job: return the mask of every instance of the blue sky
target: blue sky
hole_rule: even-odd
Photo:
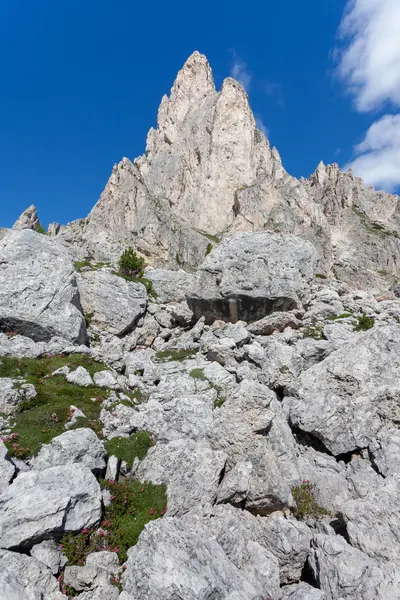
[[[125,156],[132,159],[143,153],[148,129],[156,124],[157,109],[163,93],[169,92],[177,71],[195,48],[208,56],[218,88],[227,75],[234,74],[246,84],[254,114],[268,131],[270,140],[279,149],[286,169],[295,176],[309,176],[321,159],[325,162],[354,163],[358,171],[382,188],[395,190],[400,182],[400,116],[395,113],[400,101],[399,44],[400,13],[398,0],[282,0],[276,3],[203,0],[201,4],[170,2],[137,3],[132,0],[35,0],[2,0],[0,4],[0,226],[11,226],[20,213],[33,202],[44,225],[52,221],[64,223],[87,214],[97,200],[109,176],[113,164]],[[346,7],[348,14],[339,40],[338,31]]]

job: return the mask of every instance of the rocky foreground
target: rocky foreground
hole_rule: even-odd
[[[25,211],[12,230],[0,230],[0,600],[392,600],[400,599],[400,291],[396,283],[398,264],[397,197],[364,189],[360,180],[321,165],[310,181],[297,182],[284,173],[278,154],[255,128],[244,91],[230,79],[217,94],[205,58],[195,52],[178,76],[170,97],[161,102],[158,130],[150,132],[147,155],[133,164],[122,161],[89,219],[59,229],[54,223],[46,236],[33,207]],[[118,260],[120,250],[135,241],[148,266],[134,278],[122,273]],[[219,168],[231,160],[230,171],[213,173],[204,161],[205,131],[211,140],[209,157],[220,151]],[[204,210],[191,211],[196,187]],[[282,227],[272,227],[270,219],[280,209]],[[183,172],[176,156],[193,155]],[[240,123],[251,137],[231,134]],[[239,172],[243,189],[234,187]],[[232,195],[238,199],[231,215]],[[271,171],[261,178],[266,163]]]

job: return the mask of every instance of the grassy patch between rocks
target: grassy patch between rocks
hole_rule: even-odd
[[[196,350],[166,350],[164,351],[160,351],[156,353],[156,357],[159,361],[164,362],[168,362],[177,361],[182,362],[187,359],[192,357],[199,352]]]
[[[306,480],[304,480],[300,485],[294,486],[291,489],[293,497],[297,505],[295,513],[298,519],[306,519],[307,517],[316,518],[331,515],[330,511],[326,510],[318,504],[314,495],[315,485]]]
[[[322,326],[315,325],[311,325],[300,329],[300,331],[304,337],[313,339],[318,341],[323,340],[327,339],[326,338],[324,334]]]
[[[95,386],[84,388],[66,381],[64,376],[58,376],[50,377],[51,373],[62,366],[67,365],[74,368],[80,366],[85,367],[93,377],[95,372],[104,370],[104,365],[96,362],[86,355],[73,355],[69,356],[54,356],[37,359],[20,359],[5,357],[0,360],[0,377],[21,377],[26,381],[34,385],[38,395],[32,399],[21,403],[14,417],[15,426],[12,440],[6,442],[10,454],[23,458],[36,455],[42,444],[47,444],[55,437],[66,431],[63,427],[70,417],[70,406],[74,405],[85,414],[86,419],[79,419],[75,427],[89,427],[98,433],[101,429],[101,425],[98,419],[100,414],[101,404],[105,396],[105,391]]]
[[[225,401],[223,398],[219,397],[217,397],[214,402],[214,408],[221,408],[223,405]]]
[[[366,315],[362,315],[358,317],[357,322],[354,327],[354,331],[358,332],[362,331],[366,331],[370,329],[374,326],[374,322],[375,322],[373,317],[369,317]]]
[[[163,516],[167,508],[166,486],[126,479],[120,482],[101,482],[102,487],[109,490],[111,495],[111,504],[104,509],[104,514],[100,529],[84,529],[78,534],[69,533],[62,538],[61,543],[63,550],[67,557],[69,565],[83,565],[88,555],[92,552],[104,550],[116,552],[122,562],[127,561],[127,550],[136,544],[141,533],[147,523]]]
[[[335,315],[331,315],[327,317],[328,320],[333,321],[334,321],[351,317],[354,316],[350,313],[341,313],[343,314]]]
[[[122,437],[116,437],[106,441],[105,446],[106,451],[109,456],[115,456],[122,461],[126,462],[129,468],[131,468],[136,457],[142,460],[146,455],[150,447],[153,446],[153,441],[149,434],[145,431],[140,431],[126,438]]]

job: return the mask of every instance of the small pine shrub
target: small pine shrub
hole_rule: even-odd
[[[145,263],[144,258],[138,255],[133,249],[134,248],[128,247],[122,254],[119,260],[119,269],[121,274],[131,277],[143,277],[144,273],[144,269]]]

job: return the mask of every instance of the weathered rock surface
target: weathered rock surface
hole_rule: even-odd
[[[1,440],[0,443],[0,493],[3,489],[7,488],[13,477],[15,472],[15,468],[13,464],[10,459],[7,448]]]
[[[240,319],[246,321],[258,320],[268,314],[278,310],[285,311],[298,308],[306,297],[307,289],[314,274],[317,258],[316,252],[312,245],[300,238],[267,232],[239,233],[225,237],[215,250],[208,256],[198,271],[198,278],[196,290],[188,293],[188,303],[197,318],[205,315],[207,323],[218,319],[236,321]]]
[[[54,540],[45,540],[39,544],[33,546],[30,551],[30,555],[38,561],[49,568],[53,575],[57,575],[60,571],[67,563],[67,559],[58,545]]]
[[[31,462],[34,470],[42,471],[51,467],[76,464],[80,464],[88,468],[96,475],[101,475],[106,466],[104,445],[92,430],[87,428],[78,428],[64,433],[54,438],[49,444],[43,445],[38,454]]]
[[[123,576],[123,586],[125,591],[133,597],[169,599],[175,596],[191,600],[199,600],[212,595],[216,598],[242,599],[253,600],[278,599],[280,595],[278,568],[276,559],[258,544],[250,541],[239,545],[235,550],[226,550],[210,535],[204,535],[204,530],[200,532],[192,531],[189,525],[177,519],[166,518],[161,521],[152,522],[147,526],[138,543],[130,552],[126,570]]]
[[[400,350],[400,328],[396,326],[375,327],[331,354],[322,362],[303,372],[298,379],[286,392],[291,397],[287,400],[291,422],[300,429],[310,433],[319,438],[330,452],[336,455],[367,447],[373,439],[385,426],[390,428],[394,423],[398,423],[400,390],[397,383],[400,375],[400,365],[397,357]]]
[[[0,242],[0,328],[19,333],[36,341],[47,341],[55,335],[78,344],[86,342],[86,331],[84,319],[81,312],[74,268],[66,250],[54,240],[25,228],[25,231],[10,231]]]
[[[377,563],[357,549],[352,547],[340,536],[335,536],[316,535],[312,543],[313,549],[309,560],[310,566],[317,582],[324,592],[327,600],[335,600],[339,599],[348,600],[394,600],[399,597],[400,581],[400,572],[391,562],[383,563]]]
[[[81,273],[78,280],[78,285],[82,307],[85,313],[90,316],[91,325],[103,331],[116,335],[123,335],[132,329],[136,322],[144,312],[147,304],[147,296],[145,287],[140,283],[132,282],[104,270],[94,270]]]
[[[15,552],[0,549],[0,597],[5,600],[63,600],[67,598],[59,593],[59,585],[56,579],[48,568],[34,558]]]
[[[78,531],[84,527],[90,527],[98,522],[101,516],[101,494],[100,487],[93,475],[88,469],[79,465],[67,465],[63,467],[56,466],[42,471],[32,471],[20,474],[10,486],[0,494],[0,548],[30,547],[53,535],[57,536],[63,532]]]

